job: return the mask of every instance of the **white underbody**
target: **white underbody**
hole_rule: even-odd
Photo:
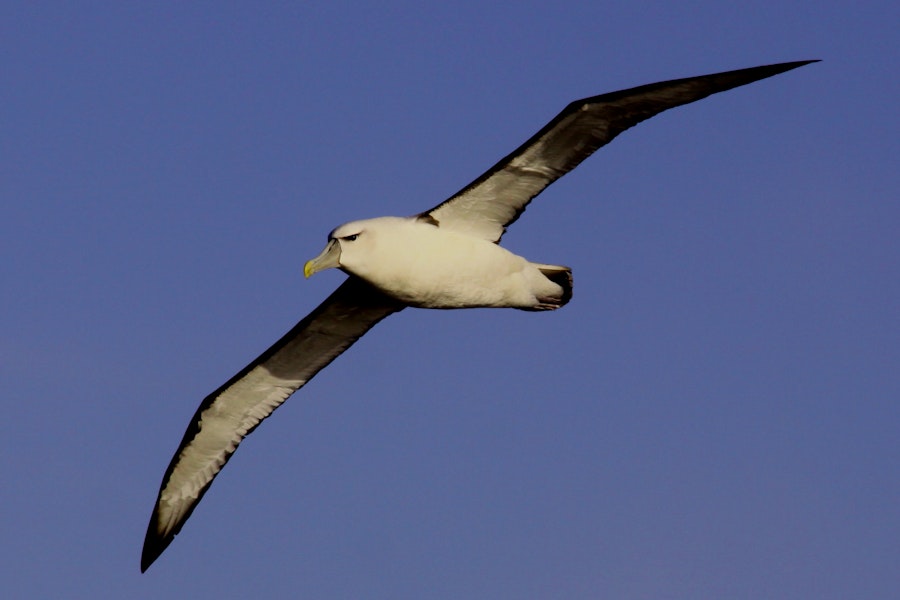
[[[492,242],[413,219],[385,217],[342,226],[335,234],[349,226],[359,224],[363,230],[357,241],[342,243],[341,268],[365,280],[387,294],[412,306],[443,309],[477,307],[554,308],[564,293],[563,288],[546,277],[541,270],[562,271],[566,268],[532,263]]]

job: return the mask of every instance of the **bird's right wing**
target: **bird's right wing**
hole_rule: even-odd
[[[191,421],[183,438],[165,473],[146,535],[141,560],[141,570],[145,571],[173,540],[219,472],[245,437],[291,395],[383,318],[402,309],[404,305],[391,299],[352,275],[320,305],[270,348],[203,401]]]

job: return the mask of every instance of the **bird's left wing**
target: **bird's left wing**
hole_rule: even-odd
[[[705,97],[781,73],[816,61],[798,61],[757,67],[657,83],[592,97],[570,103],[566,108],[532,137],[459,192],[436,207],[417,216],[441,226],[495,242],[499,241],[507,226],[516,220],[530,201],[549,185],[573,169],[596,150],[610,142],[623,131],[665,110],[699,100]]]
[[[179,531],[216,476],[245,437],[291,395],[383,318],[402,309],[403,305],[379,292],[362,281],[351,276],[319,306],[260,356],[203,401],[191,421],[181,443],[165,473],[146,535],[141,560],[141,570],[145,571],[165,549]]]

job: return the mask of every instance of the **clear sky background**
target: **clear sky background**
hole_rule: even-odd
[[[0,441],[0,593],[5,598],[630,598],[827,599],[900,597],[900,76],[900,4],[885,2],[639,2],[395,3],[79,2],[5,3],[0,11],[0,372],[5,423]],[[138,566],[143,536],[164,470],[199,402],[318,304],[345,276],[334,270],[304,281],[301,265],[321,250],[332,227],[355,218],[416,213],[443,201],[532,134],[573,99],[655,81],[811,57],[825,61],[663,114],[626,133],[542,194],[504,238],[505,246],[536,261],[569,264],[576,274],[573,302],[557,312],[408,310],[386,320],[291,399],[246,440],[167,552],[142,576]]]

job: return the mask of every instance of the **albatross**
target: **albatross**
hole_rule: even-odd
[[[502,235],[536,195],[625,130],[661,112],[815,62],[811,60],[775,64],[656,83],[573,101],[533,136],[460,191],[433,208],[410,217],[385,217],[349,222],[331,231],[324,251],[304,265],[305,277],[330,268],[342,269],[349,277],[323,302],[266,351],[203,400],[192,419],[165,472],[147,530],[141,558],[141,572],[145,571],[171,543],[242,440],[280,405],[382,319],[407,307],[440,309],[498,307],[536,311],[555,310],[572,298],[572,275],[569,267],[532,262],[499,246]]]

